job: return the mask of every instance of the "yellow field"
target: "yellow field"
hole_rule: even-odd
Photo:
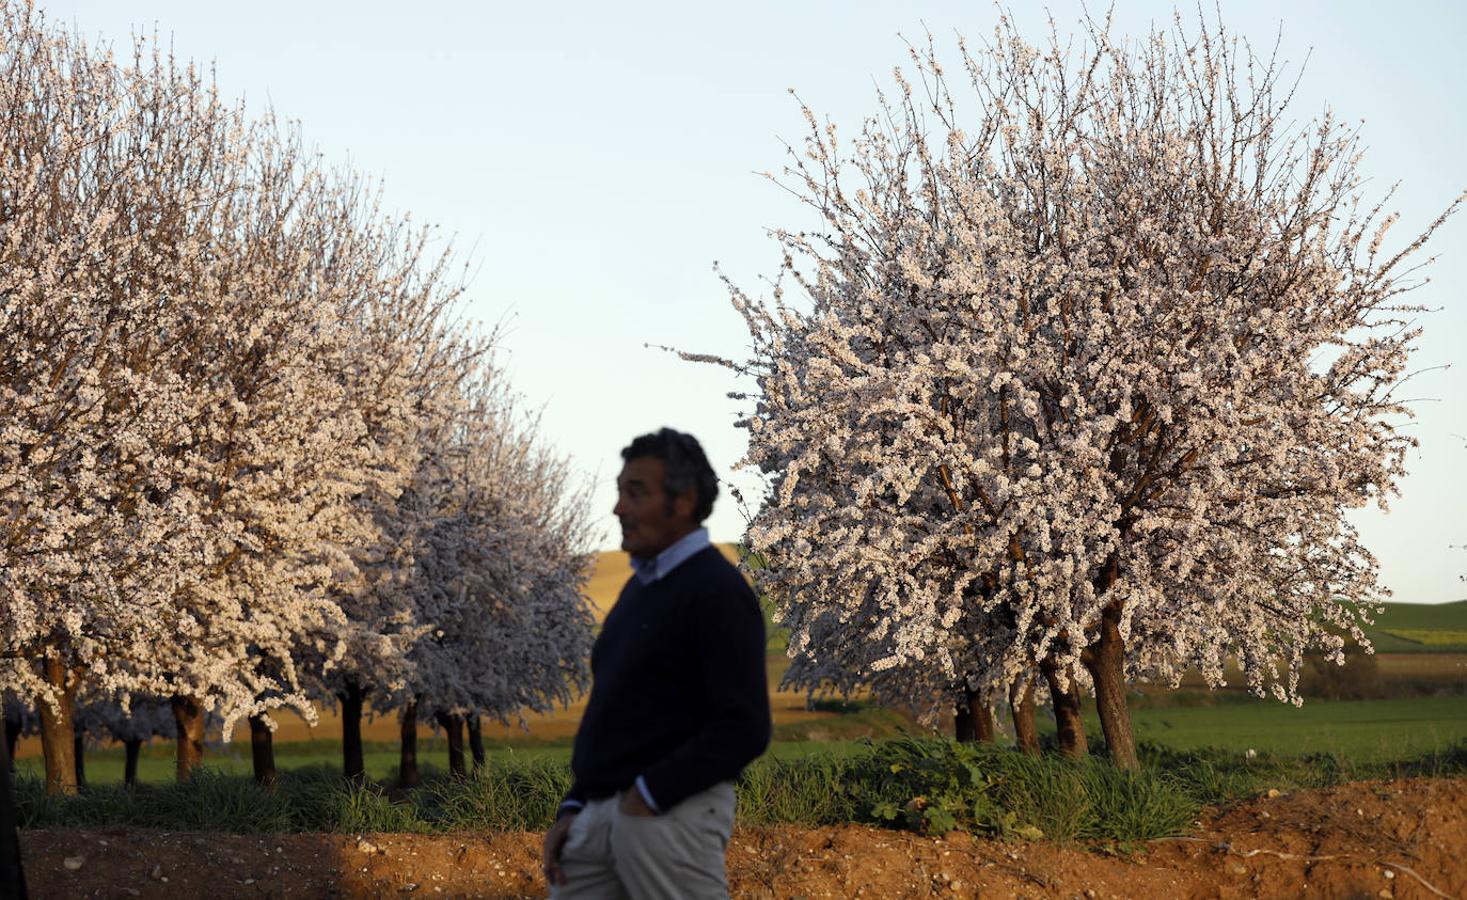
[[[587,592],[596,611],[597,622],[603,619],[616,599],[622,587],[631,576],[629,555],[621,551],[606,551],[598,554],[597,561],[587,588]],[[728,560],[736,564],[740,561],[734,545],[720,544],[718,548]]]

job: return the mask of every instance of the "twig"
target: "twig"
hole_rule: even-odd
[[[1261,854],[1268,854],[1284,860],[1314,862],[1351,858],[1347,855],[1301,855],[1288,853],[1262,848],[1246,851],[1237,850],[1226,844],[1219,844],[1218,847],[1242,858],[1251,858]]]
[[[1428,890],[1437,896],[1451,900],[1451,896],[1437,888],[1409,867],[1403,864],[1382,860],[1373,860],[1350,854],[1332,855],[1299,855],[1262,848],[1246,851],[1238,850],[1225,841],[1213,844],[1214,848],[1244,858],[1251,858],[1261,854],[1271,855],[1284,860],[1312,862],[1351,859],[1372,864],[1384,865],[1410,876]],[[1206,839],[1183,836],[1158,839],[1209,843]]]
[[[1410,876],[1416,880],[1429,891],[1436,895],[1450,900],[1450,896],[1429,883],[1425,879],[1410,868],[1402,864],[1385,861],[1381,861],[1381,864],[1391,867]]]

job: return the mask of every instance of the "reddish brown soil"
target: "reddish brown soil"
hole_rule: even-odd
[[[1467,778],[1355,783],[1326,791],[1302,791],[1262,797],[1210,816],[1186,839],[1157,841],[1119,852],[1034,842],[982,840],[958,833],[939,839],[863,827],[746,829],[735,833],[728,860],[732,892],[737,897],[1005,897],[1282,898],[1467,897]],[[23,833],[26,871],[34,897],[148,897],[157,898],[449,896],[499,898],[544,896],[538,861],[539,835],[282,835],[269,838],[104,829]]]

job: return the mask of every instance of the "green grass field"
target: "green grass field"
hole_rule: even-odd
[[[1390,700],[1346,701],[1307,701],[1303,707],[1239,697],[1208,706],[1133,707],[1132,715],[1136,738],[1179,750],[1214,748],[1241,752],[1248,749],[1285,755],[1329,753],[1365,762],[1399,759],[1439,750],[1467,738],[1467,695]],[[853,735],[890,736],[905,727],[899,716],[858,703],[850,714],[781,727],[769,755],[782,759],[797,759],[824,751],[838,752],[860,745]],[[340,745],[333,740],[277,744],[277,767],[283,769],[341,766]],[[488,765],[500,760],[569,759],[570,742],[525,740],[487,745]],[[121,782],[124,756],[119,748],[102,748],[86,754],[87,781],[98,785]],[[164,783],[175,777],[171,743],[158,743],[143,749],[138,776],[146,783]],[[249,774],[251,767],[248,745],[212,746],[206,753],[205,764],[225,774]],[[398,762],[398,749],[392,744],[368,743],[364,755],[368,776],[385,783],[394,780]],[[424,774],[447,770],[446,745],[440,740],[420,741],[419,760]],[[1087,736],[1097,746],[1104,740],[1092,707],[1086,710]],[[18,760],[18,772],[40,777],[43,761],[36,757]],[[1052,720],[1041,709],[1040,732],[1053,731]]]
[[[281,771],[325,766],[340,769],[343,761],[340,742],[333,740],[317,740],[276,744],[276,765]],[[147,783],[165,783],[175,779],[174,749],[171,742],[157,742],[142,749],[139,761],[138,780]],[[223,774],[246,775],[253,773],[249,744],[233,743],[229,745],[211,745],[205,750],[204,765]],[[104,747],[87,752],[85,760],[86,776],[89,784],[121,783],[124,771],[124,754],[120,748]],[[496,759],[507,757],[529,760],[545,757],[569,762],[569,742],[526,742],[517,746],[485,746],[490,766]],[[400,750],[394,745],[369,742],[364,745],[365,768],[369,778],[385,783],[396,780]],[[424,775],[448,771],[446,742],[420,739],[418,754],[420,770]],[[40,757],[29,757],[16,761],[17,774],[43,776],[44,764]]]
[[[1247,701],[1206,707],[1134,710],[1133,725],[1137,738],[1182,750],[1214,747],[1235,750],[1253,749],[1283,754],[1332,753],[1363,761],[1398,759],[1441,749],[1467,737],[1467,695],[1393,700],[1341,701],[1308,701],[1300,708],[1272,701]],[[1092,712],[1087,718],[1087,733],[1100,740],[1099,725]]]
[[[1437,648],[1453,647],[1467,645],[1467,631],[1461,630],[1401,629],[1387,629],[1385,633],[1404,640]]]

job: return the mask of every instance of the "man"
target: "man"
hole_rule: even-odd
[[[0,741],[0,897],[25,900],[27,893],[18,837],[16,805],[12,787],[11,770],[12,764],[7,741]]]
[[[575,739],[572,761],[574,781],[544,842],[544,870],[554,898],[659,898],[728,897],[724,855],[735,817],[733,778],[767,748],[771,735],[763,618],[754,594],[740,573],[710,542],[704,522],[717,495],[717,479],[694,437],[665,428],[637,438],[623,450],[615,513],[634,571],[606,619],[592,650],[593,689]]]

